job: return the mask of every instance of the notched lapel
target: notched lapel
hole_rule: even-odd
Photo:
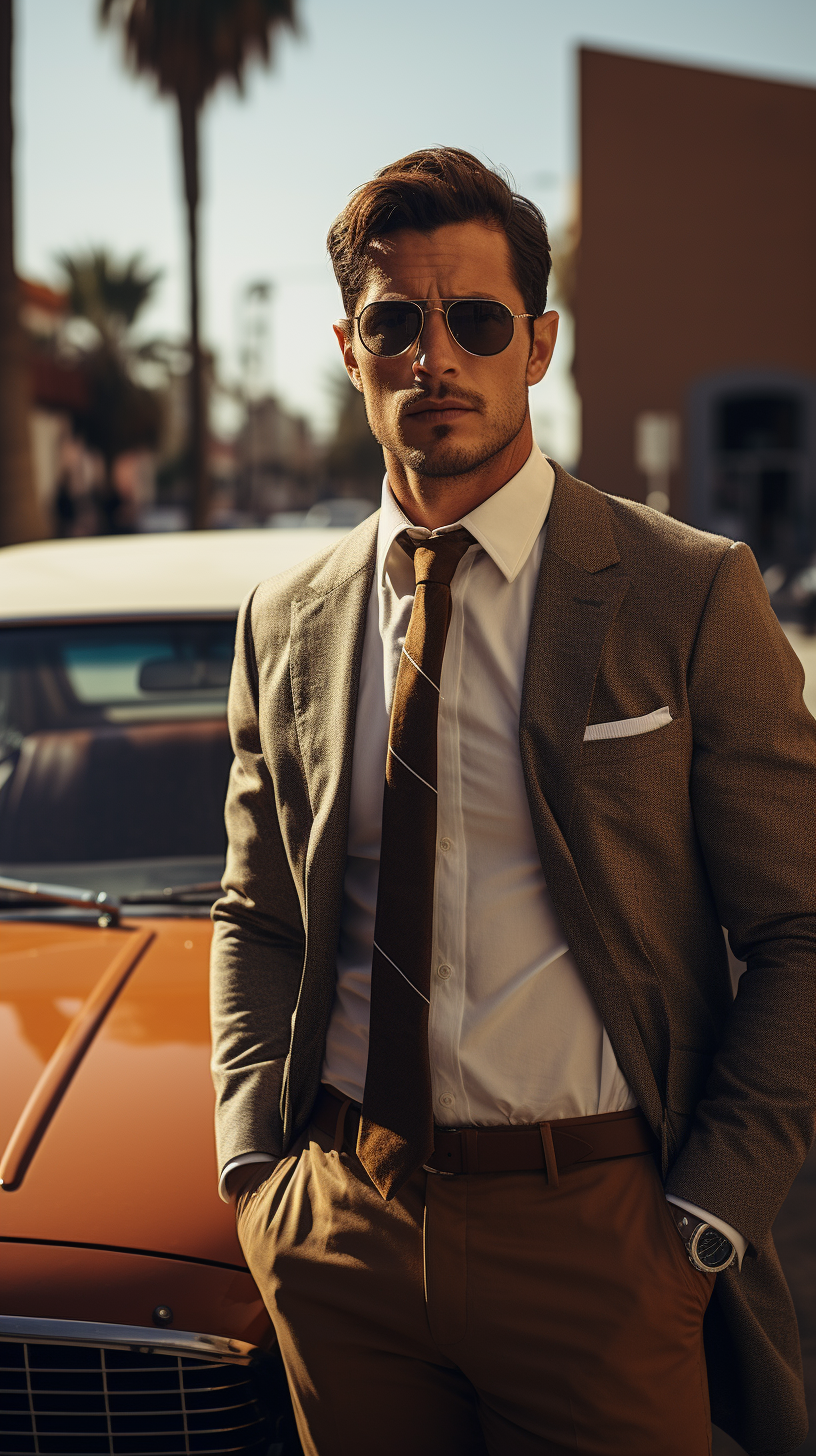
[[[576,481],[556,465],[556,482],[531,623],[520,715],[520,749],[530,811],[543,870],[571,950],[597,1006],[619,1063],[654,1131],[660,1130],[662,1114],[659,1094],[626,991],[585,894],[566,838],[576,785],[577,769],[603,647],[630,584],[623,574],[611,524],[611,512],[602,494]]]
[[[377,522],[376,515],[352,534],[291,607],[290,676],[295,722],[313,818],[306,856],[304,887],[306,953],[282,1095],[284,1146],[288,1143],[293,1131],[293,1108],[311,1108],[317,1089],[317,1076],[336,983],[336,953],[347,848],[353,743],[367,608],[375,569]]]
[[[349,540],[349,550],[332,559],[331,568],[315,579],[304,596],[292,602],[290,672],[295,721],[313,818],[307,862],[307,880],[316,845],[320,847],[321,860],[341,874],[346,852],[353,740],[367,606],[375,567],[376,517]]]
[[[531,622],[521,705],[521,733],[532,752],[538,785],[562,833],[567,831],[575,788],[577,767],[603,647],[630,584],[621,569],[607,505],[600,493],[571,479],[559,466]]]

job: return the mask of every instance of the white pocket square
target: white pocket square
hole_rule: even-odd
[[[673,721],[668,705],[642,716],[609,722],[592,724],[585,729],[584,738],[585,742],[620,738],[648,733],[669,724]]]

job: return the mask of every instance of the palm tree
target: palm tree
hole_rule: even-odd
[[[40,538],[46,534],[34,483],[29,432],[29,371],[26,347],[20,320],[20,302],[14,264],[12,66],[12,0],[0,0],[0,178],[0,546]]]
[[[153,76],[160,93],[173,96],[178,107],[187,215],[190,327],[190,443],[193,528],[203,528],[207,518],[206,428],[200,335],[198,218],[199,186],[199,114],[206,99],[222,79],[232,79],[242,92],[246,63],[257,54],[268,64],[271,59],[274,33],[285,25],[295,30],[295,0],[100,0],[100,19],[104,25],[114,19],[123,31],[128,59],[135,73]]]
[[[120,263],[116,262],[105,248],[94,248],[85,253],[60,255],[57,261],[66,278],[69,308],[73,316],[83,318],[94,327],[100,343],[130,362],[135,356],[130,331],[138,316],[153,296],[163,273],[145,271],[141,254],[136,254]]]
[[[147,364],[155,375],[157,364],[164,364],[159,340],[138,345],[131,332],[139,314],[152,297],[161,274],[147,271],[139,254],[118,264],[103,248],[85,253],[61,256],[58,261],[65,276],[70,312],[90,327],[77,348],[87,387],[87,406],[75,416],[75,430],[103,459],[105,474],[100,500],[104,516],[110,517],[109,529],[116,530],[118,494],[113,481],[113,465],[119,455],[138,448],[156,448],[161,424],[161,405],[156,391],[145,387],[142,379]]]

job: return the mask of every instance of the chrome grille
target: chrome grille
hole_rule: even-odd
[[[7,1456],[144,1456],[220,1456],[231,1451],[249,1456],[267,1456],[284,1448],[274,1444],[272,1424],[258,1400],[254,1367],[150,1350],[20,1341],[0,1342],[0,1452]]]

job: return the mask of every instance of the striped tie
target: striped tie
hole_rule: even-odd
[[[362,1164],[384,1198],[388,1200],[433,1153],[434,1139],[428,1037],[437,820],[437,719],[442,664],[451,611],[451,583],[458,564],[475,538],[462,529],[414,542],[405,532],[397,540],[413,558],[416,582],[414,604],[398,670],[391,716],[384,796],[379,880],[372,968],[369,1053],[357,1149]]]

